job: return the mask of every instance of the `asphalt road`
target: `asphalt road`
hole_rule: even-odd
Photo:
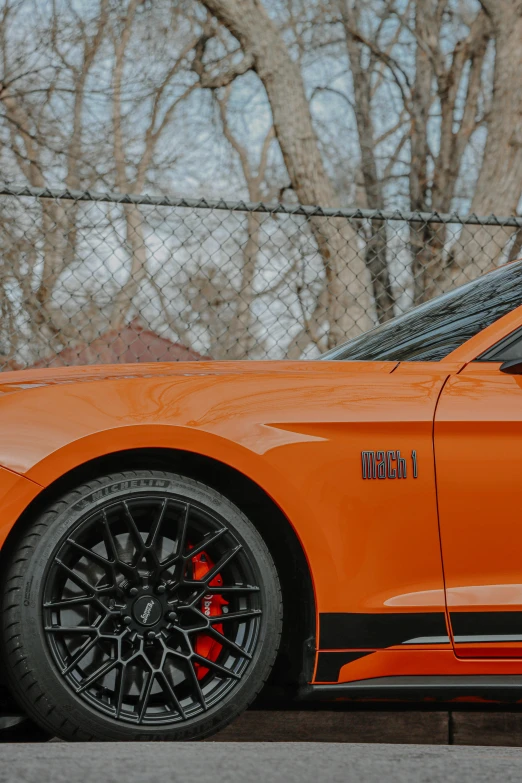
[[[52,743],[45,745],[7,744],[0,747],[0,783],[131,783],[239,783],[265,781],[272,783],[312,783],[320,782],[359,783],[450,783],[464,781],[479,783],[520,781],[522,777],[522,750],[510,748],[461,747],[327,743],[207,743],[162,744],[142,743],[129,744],[101,743],[84,744]]]

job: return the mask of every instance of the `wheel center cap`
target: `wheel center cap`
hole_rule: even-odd
[[[155,624],[161,619],[162,613],[161,603],[154,596],[148,595],[143,595],[134,602],[132,610],[135,620],[143,626],[151,626]]]

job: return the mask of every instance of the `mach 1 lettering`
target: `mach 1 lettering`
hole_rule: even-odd
[[[361,451],[362,469],[362,479],[404,479],[408,477],[408,468],[406,458],[402,456],[400,450],[389,450],[385,451]],[[416,450],[412,450],[411,455],[411,470],[413,478],[418,478],[417,455]]]

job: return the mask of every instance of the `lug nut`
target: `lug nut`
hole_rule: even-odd
[[[149,631],[148,633],[147,631],[147,636],[149,639],[153,639],[156,638],[156,633],[153,631]]]
[[[125,625],[130,625],[132,622],[132,618],[128,615],[123,618],[123,621]]]
[[[165,584],[161,584],[157,586],[156,591],[159,594],[161,594],[165,592],[166,591],[166,587]]]
[[[169,612],[167,616],[169,620],[173,621],[177,621],[178,617],[176,613],[177,612],[172,611],[170,612]]]
[[[137,587],[132,587],[129,592],[130,595],[133,596],[137,595],[139,591]]]

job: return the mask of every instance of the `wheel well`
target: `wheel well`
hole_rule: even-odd
[[[269,682],[258,702],[264,706],[291,698],[298,685],[309,683],[312,679],[315,651],[315,633],[316,621],[315,600],[312,580],[306,557],[292,525],[271,497],[257,484],[239,471],[221,462],[208,457],[181,450],[161,449],[138,449],[112,453],[83,464],[61,477],[39,494],[19,518],[0,554],[0,568],[2,555],[6,556],[10,540],[28,520],[32,519],[51,503],[70,489],[98,476],[130,469],[155,469],[172,471],[200,481],[217,490],[239,507],[255,526],[263,538],[274,560],[281,584],[283,597],[283,630],[280,650]]]

